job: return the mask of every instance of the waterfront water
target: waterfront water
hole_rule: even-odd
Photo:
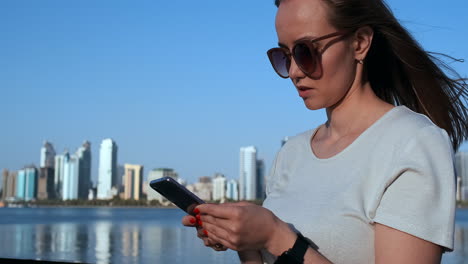
[[[0,208],[0,257],[7,258],[38,259],[51,260],[74,261],[92,263],[209,263],[238,263],[237,255],[234,251],[217,252],[205,247],[197,237],[193,229],[181,226],[180,221],[184,213],[178,209],[130,208]],[[468,210],[457,210],[455,240],[455,252],[444,254],[442,264],[459,264],[468,262],[468,235]]]

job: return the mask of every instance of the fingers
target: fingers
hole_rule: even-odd
[[[252,203],[244,201],[239,202],[233,204],[235,205],[240,206],[249,206],[253,205]]]
[[[205,223],[203,229],[204,229],[203,233],[208,237],[216,241],[223,242],[219,239],[226,240],[229,238],[229,232],[226,230],[215,225],[209,223]]]
[[[226,230],[230,230],[233,231],[233,225],[236,225],[230,220],[214,217],[210,215],[202,215],[201,214],[200,219],[203,224],[211,224],[211,226],[215,226]]]
[[[210,247],[215,250],[218,251],[225,251],[228,249],[220,243],[208,235],[209,234],[205,229],[198,227],[197,228],[197,236],[201,239],[202,239],[205,245],[205,246]]]
[[[208,236],[206,234],[207,231],[200,227],[195,228],[197,229],[197,236],[202,239]]]
[[[185,226],[192,227],[196,227],[198,237],[203,240],[205,246],[210,247],[215,250],[218,251],[225,251],[228,249],[227,248],[220,244],[219,241],[214,240],[213,238],[209,238],[207,230],[202,227],[203,225],[201,221],[200,220],[200,215],[197,215],[197,217],[194,217],[190,215],[187,215],[182,218],[182,224]]]
[[[205,204],[199,205],[195,208],[198,209],[201,214],[206,214],[211,215],[217,218],[230,219],[234,217],[238,217],[245,206],[249,205],[253,205],[252,204],[245,202],[238,202],[240,203],[236,203],[216,204]]]
[[[225,248],[229,248],[235,250],[237,250],[236,246],[232,244],[230,240],[229,242],[229,237],[227,234],[227,232],[222,229],[218,228],[215,226],[210,224],[206,224],[204,229],[207,233],[206,236],[212,241],[216,241],[216,243],[214,244],[210,244],[215,247],[214,248],[215,250]],[[216,244],[221,244],[217,246]]]
[[[185,226],[193,227],[197,225],[197,219],[194,217],[190,215],[187,215],[182,218],[182,224]]]
[[[228,209],[224,206],[222,206],[214,204],[203,204],[196,207],[202,214],[207,214],[215,216],[219,218],[227,218],[229,217],[229,213]]]

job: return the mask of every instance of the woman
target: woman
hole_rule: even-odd
[[[455,203],[455,182],[452,153],[468,135],[468,114],[462,100],[467,98],[466,83],[462,80],[451,80],[434,62],[440,62],[423,50],[397,21],[382,0],[284,0],[276,2],[278,10],[275,22],[280,46],[267,52],[275,71],[282,77],[291,79],[306,107],[311,110],[325,108],[328,120],[325,124],[290,139],[279,152],[267,180],[267,197],[262,207],[247,203],[215,205],[210,204],[200,205],[195,209],[196,217],[187,216],[182,220],[184,225],[197,227],[199,236],[208,246],[218,250],[232,249],[238,251],[242,263],[413,263],[440,263],[442,252],[453,250],[453,238]]]

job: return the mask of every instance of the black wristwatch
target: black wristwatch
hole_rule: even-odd
[[[293,247],[286,251],[281,255],[280,255],[274,263],[277,264],[300,264],[304,263],[304,256],[310,244],[309,243],[304,237],[301,233],[297,233],[297,238]]]

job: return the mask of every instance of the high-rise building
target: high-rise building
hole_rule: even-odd
[[[112,139],[108,138],[103,140],[100,147],[99,170],[97,188],[97,199],[109,199],[113,198],[112,187],[115,187],[117,180],[117,150],[118,148],[116,144]]]
[[[458,152],[455,156],[455,166],[456,176],[458,180],[459,183],[460,181],[460,187],[458,188],[459,192],[457,195],[458,198],[463,201],[467,201],[468,199],[468,153],[466,152]]]
[[[212,199],[215,201],[217,201],[224,200],[226,197],[226,182],[227,182],[225,177],[223,174],[217,173],[214,177],[212,182],[213,184],[213,195]]]
[[[55,199],[56,197],[55,193],[54,176],[54,168],[50,167],[43,167],[39,169],[39,172],[37,195],[38,200],[51,199]]]
[[[55,192],[56,197],[61,198],[63,197],[62,192],[63,194],[63,181],[65,173],[65,164],[69,161],[70,157],[68,150],[64,150],[66,151],[61,155],[56,155],[55,158],[54,184]]]
[[[37,170],[34,166],[30,166],[18,171],[17,179],[16,184],[16,198],[19,200],[29,201],[35,199],[37,194]]]
[[[3,194],[5,191],[6,181],[8,179],[9,171],[7,169],[3,169],[2,172],[2,177],[0,181],[0,193],[2,194],[0,198],[1,199],[5,199],[3,198]]]
[[[210,183],[212,182],[212,178],[208,176],[201,176],[203,177],[199,177],[199,181],[197,182],[202,183]]]
[[[261,200],[265,199],[266,196],[265,191],[265,181],[264,176],[265,168],[263,160],[260,160],[260,159],[256,161],[256,199],[261,199]]]
[[[91,163],[92,159],[91,154],[91,144],[89,141],[85,141],[81,147],[77,149],[76,155],[78,159],[79,166],[78,173],[78,199],[87,199],[89,194],[89,190],[92,186],[91,185]]]
[[[3,195],[3,188],[4,182],[3,184],[4,179],[8,176],[8,171],[7,169],[3,169],[2,171],[2,175],[0,179],[0,200]]]
[[[2,180],[3,184],[3,188],[2,197],[0,197],[4,200],[14,199],[16,196],[16,184],[17,172],[7,171],[9,170],[4,170],[2,174],[3,178]]]
[[[211,177],[205,176],[201,177],[200,177],[198,182],[197,182],[192,185],[188,185],[187,188],[189,190],[199,197],[201,199],[205,201],[209,201],[213,200],[213,185]]]
[[[257,161],[257,149],[253,146],[246,147],[240,147],[240,172],[239,176],[240,184],[240,200],[255,200],[257,192],[257,182],[256,177],[257,167],[256,169]]]
[[[71,200],[78,199],[79,166],[79,158],[75,155],[71,155],[69,159],[63,164],[63,169],[64,175],[63,173],[62,192],[62,200]]]
[[[40,164],[40,168],[54,168],[55,162],[54,160],[56,153],[53,146],[50,142],[46,141],[45,141],[43,146],[41,149]]]
[[[238,183],[236,180],[232,179],[227,182],[226,191],[226,198],[228,199],[235,200],[235,201],[239,200]]]
[[[143,166],[141,165],[137,165],[125,164],[124,169],[125,167],[124,182],[124,199],[131,199],[138,200],[142,198],[142,193],[143,171]]]
[[[117,165],[117,175],[116,179],[117,179],[115,184],[114,184],[117,188],[119,193],[125,192],[124,191],[124,186],[123,188],[125,173],[125,169],[123,165]]]
[[[173,169],[167,168],[158,168],[152,170],[148,173],[148,177],[147,179],[148,183],[152,181],[153,180],[158,179],[164,177],[170,177],[176,180],[178,180],[178,174]],[[149,188],[147,194],[147,199],[150,200],[158,200],[160,203],[165,204],[167,203],[167,199],[166,199],[157,192],[151,188]]]
[[[9,174],[9,171],[7,169],[3,169],[2,172],[2,178],[0,180],[0,194],[1,192],[0,200],[6,199],[4,197],[5,190],[6,182],[8,178]]]
[[[265,196],[264,164],[263,160],[257,160],[257,149],[253,146],[249,146],[247,147],[242,147],[240,150],[240,159],[239,190],[240,195],[239,199],[244,200],[249,200],[264,199]]]

